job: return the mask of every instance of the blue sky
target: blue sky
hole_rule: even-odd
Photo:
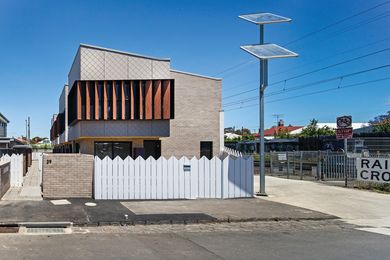
[[[320,28],[385,1],[347,0],[341,1],[337,0],[241,1],[192,1],[186,0],[174,1],[16,1],[0,0],[0,111],[10,119],[9,136],[18,136],[24,134],[25,128],[24,123],[27,116],[31,117],[31,136],[49,136],[51,114],[58,112],[58,99],[63,85],[67,80],[68,73],[79,43],[84,43],[159,57],[171,57],[171,68],[223,78],[223,97],[234,96],[223,100],[225,104],[257,96],[257,90],[237,97],[237,93],[258,87],[259,69],[258,62],[248,54],[239,49],[239,45],[258,43],[258,28],[254,25],[239,19],[237,15],[256,12],[273,12],[293,19],[292,23],[267,25],[265,41],[283,45]],[[300,57],[271,61],[269,67],[269,83],[281,81],[300,74],[390,47],[390,7],[390,3],[339,24],[303,40],[290,44],[288,48],[298,53]],[[351,114],[355,122],[366,121],[390,109],[389,80],[292,99],[290,97],[339,86],[340,80],[267,97],[266,101],[288,98],[281,101],[266,104],[266,126],[270,127],[276,121],[272,114],[283,114],[286,124],[305,125],[312,117],[324,122],[334,122],[337,115]],[[383,65],[390,64],[390,50],[279,84],[267,87],[268,93]],[[233,109],[256,104],[256,100],[225,108],[225,126],[247,127],[253,130],[258,127],[258,108],[254,106],[234,110]],[[340,87],[347,85],[389,77],[390,67],[342,79]],[[222,73],[227,69],[241,63],[246,64]]]

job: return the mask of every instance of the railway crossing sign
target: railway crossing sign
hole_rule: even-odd
[[[352,139],[353,135],[352,120],[352,116],[340,116],[342,117],[337,117],[337,121],[336,138],[339,139]]]

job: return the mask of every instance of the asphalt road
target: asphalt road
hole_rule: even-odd
[[[317,221],[298,222],[286,221],[287,222],[253,223],[237,223],[223,224],[160,226],[113,227],[75,230],[80,234],[43,236],[44,235],[0,235],[0,259],[144,259],[389,259],[390,247],[390,237],[382,235],[356,230],[352,227],[341,224]]]

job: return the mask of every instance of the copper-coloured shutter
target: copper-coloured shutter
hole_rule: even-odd
[[[122,120],[125,120],[126,113],[125,108],[125,103],[126,99],[125,96],[124,81],[121,81],[121,97],[122,95],[121,104],[121,108],[122,114],[121,112],[122,118]]]
[[[154,119],[161,119],[161,82],[162,81],[158,80],[154,82]]]
[[[112,119],[114,120],[118,119],[116,118],[117,116],[117,105],[116,88],[116,81],[113,81],[112,86]]]
[[[103,108],[103,119],[106,120],[108,119],[108,109],[107,92],[107,88],[106,81],[104,81],[103,92],[103,98],[104,102],[102,103],[104,103]]]
[[[99,98],[98,87],[98,83],[99,82],[95,81],[94,92],[95,90],[95,112],[94,110],[95,114],[95,120],[99,120]]]
[[[82,108],[81,95],[81,82],[79,81],[77,81],[77,89],[76,93],[77,97],[77,120],[81,120],[82,118],[82,110],[81,112]]]
[[[152,82],[151,80],[147,80],[145,84],[145,119],[153,119],[153,93]]]
[[[170,113],[171,115],[170,106],[171,93],[170,88],[170,81],[168,80],[164,80],[163,83],[162,92],[163,90],[163,119],[170,119]]]
[[[135,107],[134,100],[135,102],[134,95],[134,85],[133,81],[131,81],[130,86],[130,119],[135,119]]]
[[[88,81],[86,83],[86,93],[85,91],[86,95],[86,120],[90,120],[90,85]]]
[[[139,84],[139,96],[138,94],[139,98],[139,119],[144,119],[143,114],[144,111],[143,102],[144,104],[143,99],[143,90],[142,81],[140,81]]]

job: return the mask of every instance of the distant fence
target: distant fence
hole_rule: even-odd
[[[0,162],[10,162],[10,186],[13,187],[21,187],[23,184],[24,162],[23,158],[24,159],[22,154],[12,154],[12,156],[11,156],[7,154],[0,157]]]
[[[106,157],[102,159],[95,157],[94,170],[94,195],[95,199],[120,199],[151,200],[180,199],[213,198],[228,198],[253,197],[253,157],[241,157],[235,158],[228,156],[222,159],[215,157],[210,160],[204,157],[200,159],[194,158],[190,159],[183,157],[179,159],[172,157],[166,160],[163,156],[156,160],[150,156],[147,160],[140,157],[134,160],[130,156],[123,160],[119,157],[112,159]]]

